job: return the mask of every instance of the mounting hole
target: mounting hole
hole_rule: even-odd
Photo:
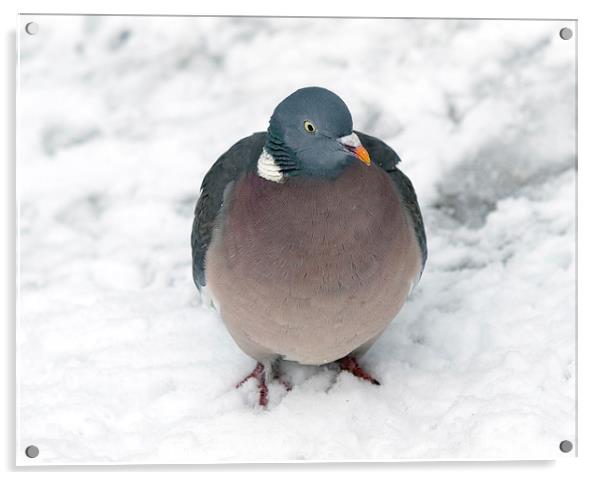
[[[572,30],[570,28],[566,27],[565,27],[561,29],[559,33],[560,38],[564,40],[568,40],[572,38],[573,34]]]
[[[573,445],[571,441],[567,440],[563,440],[559,445],[560,450],[564,453],[568,453],[573,449]]]
[[[25,25],[25,31],[30,35],[34,35],[38,33],[39,29],[39,25],[35,22],[30,22]]]
[[[36,458],[39,454],[39,449],[35,445],[31,445],[25,448],[25,455],[30,458]]]

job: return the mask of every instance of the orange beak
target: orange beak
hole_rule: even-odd
[[[351,152],[366,165],[368,166],[372,163],[368,152],[365,148],[361,143],[358,136],[352,132],[351,134],[341,137],[337,139],[340,144],[344,146],[347,150]]]
[[[352,151],[356,157],[358,157],[362,162],[368,166],[371,164],[371,160],[368,151],[361,144],[360,146],[352,149]]]

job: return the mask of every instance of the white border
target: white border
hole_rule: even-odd
[[[397,478],[401,475],[461,478],[506,478],[510,475],[533,478],[588,478],[590,472],[601,471],[598,463],[602,404],[600,378],[602,327],[598,302],[600,282],[597,269],[602,267],[601,206],[602,156],[600,152],[600,117],[602,78],[598,47],[600,43],[599,23],[602,19],[596,12],[596,3],[587,0],[532,2],[521,0],[506,0],[494,3],[470,0],[405,2],[396,3],[391,0],[350,0],[326,2],[302,2],[225,0],[205,4],[191,0],[148,0],[141,2],[118,0],[89,0],[85,2],[58,0],[52,2],[4,0],[0,6],[3,31],[3,111],[0,144],[4,146],[4,160],[2,164],[2,256],[1,298],[5,314],[3,318],[4,361],[3,430],[2,441],[3,469],[14,476],[14,403],[15,235],[14,132],[15,44],[14,40],[15,14],[19,12],[186,14],[223,15],[235,14],[256,15],[363,16],[509,18],[558,18],[579,19],[579,323],[579,458],[550,462],[503,462],[499,463],[471,462],[457,462],[382,464],[330,464],[300,465],[296,464],[224,466],[77,468],[43,468],[47,476],[61,478],[68,472],[79,476],[84,469],[87,476],[103,475],[110,470],[112,476],[127,474],[162,478],[166,471],[178,470],[198,477],[199,471],[237,471],[251,478],[271,476],[303,477],[312,472],[324,472],[330,475],[342,470],[349,478],[363,478],[368,472],[377,471],[379,475]],[[33,472],[20,473],[28,476]]]

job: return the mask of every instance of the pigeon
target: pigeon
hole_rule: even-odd
[[[421,213],[412,183],[400,169],[400,159],[393,149],[377,138],[354,130],[351,114],[342,98],[322,87],[307,87],[297,90],[279,103],[272,114],[267,131],[255,133],[237,142],[215,162],[202,181],[201,192],[195,210],[191,239],[194,283],[205,300],[216,307],[229,333],[242,351],[257,361],[256,367],[237,386],[251,379],[257,380],[260,406],[268,405],[269,382],[279,379],[290,391],[290,385],[281,378],[279,366],[281,359],[306,365],[338,364],[340,370],[377,385],[381,384],[359,364],[359,359],[372,345],[401,310],[409,294],[421,277],[427,257],[426,237]]]

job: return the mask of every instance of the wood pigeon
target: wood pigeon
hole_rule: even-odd
[[[358,358],[371,346],[401,309],[408,295],[422,274],[427,256],[426,238],[421,213],[412,184],[399,168],[400,159],[392,149],[379,139],[353,130],[351,114],[341,98],[325,88],[307,87],[296,91],[282,101],[273,112],[267,132],[256,133],[237,142],[216,161],[204,178],[196,208],[191,238],[194,282],[203,295],[216,306],[229,332],[242,351],[258,361],[256,368],[237,385],[253,377],[259,384],[259,405],[267,405],[269,379],[279,379],[278,360],[283,359],[309,365],[338,362],[340,368],[375,384],[380,384],[358,364]]]

